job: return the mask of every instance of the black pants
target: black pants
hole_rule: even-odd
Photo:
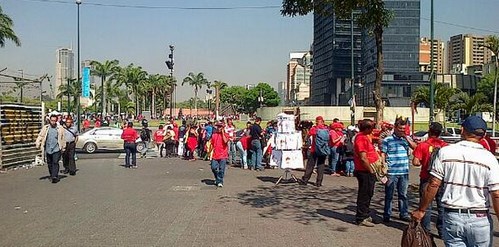
[[[316,186],[321,186],[322,184],[323,177],[324,173],[326,156],[319,156],[314,153],[311,153],[308,158],[305,173],[302,179],[305,183],[309,180],[313,172],[314,168],[317,162],[317,173]]]
[[[175,156],[176,152],[175,153],[176,142],[173,140],[168,140],[163,143],[163,144],[160,151],[160,157],[163,157],[163,149],[165,149],[165,155],[166,157],[170,157]]]
[[[50,176],[51,179],[56,179],[58,178],[59,168],[59,161],[61,157],[61,152],[59,151],[52,154],[50,154],[46,153],[46,159]]]
[[[355,171],[354,173],[358,181],[358,191],[357,200],[356,205],[357,203],[356,222],[359,223],[363,221],[363,220],[369,217],[370,211],[370,205],[374,192],[374,187],[376,179],[375,174],[363,171]]]
[[[63,156],[63,164],[65,171],[72,173],[75,173],[76,171],[76,166],[74,157],[75,155],[75,142],[67,142],[66,145],[66,149],[62,156]]]
[[[126,143],[124,144],[125,154],[126,152],[125,159],[125,167],[130,167],[130,165],[136,166],[136,143]],[[130,158],[132,159],[130,163]]]

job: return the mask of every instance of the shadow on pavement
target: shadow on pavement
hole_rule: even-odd
[[[44,180],[49,179],[52,177],[48,176],[43,176],[38,179],[40,180]],[[68,176],[64,175],[60,175],[57,177],[61,180],[66,178]]]
[[[244,192],[237,195],[237,199],[241,204],[260,209],[258,213],[261,217],[279,219],[289,219],[307,225],[313,223],[322,222],[332,218],[351,224],[355,224],[356,201],[357,195],[357,187],[337,186],[331,189],[319,188],[312,186],[306,186],[295,184],[281,184],[277,186],[261,186],[255,189]],[[372,217],[380,223],[384,205],[384,185],[377,185],[375,189],[375,193],[371,203]],[[394,195],[392,221],[385,225],[402,230],[406,227],[407,223],[398,221],[397,217],[393,216],[398,216],[397,197]],[[408,193],[410,206],[413,208],[417,206],[417,198],[413,191],[409,190]],[[257,178],[264,182],[275,182],[277,178],[261,176]],[[380,216],[375,215],[378,211]]]
[[[262,176],[257,176],[257,180],[258,179],[263,182],[268,183],[270,183],[275,184],[279,178],[279,177]]]
[[[200,181],[207,185],[215,185],[215,180],[211,179],[204,179]]]

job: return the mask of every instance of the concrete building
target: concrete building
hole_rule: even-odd
[[[491,61],[492,57],[492,53],[487,49],[483,47],[486,37],[477,35],[469,34],[461,34],[452,36],[448,42],[448,54],[447,52],[448,59],[448,63],[449,73],[453,74],[466,73],[466,69],[468,66],[481,65],[485,64]]]
[[[434,64],[433,68],[436,74],[443,74],[447,66],[445,53],[445,49],[444,42],[439,40],[434,40],[433,44],[433,48],[431,48],[431,41],[428,37],[424,37],[420,39],[419,61],[420,71],[423,72],[430,72],[431,68],[430,65],[432,59]],[[433,50],[433,58],[431,58],[431,50]]]
[[[280,98],[280,104],[278,105],[284,106],[286,102],[285,103],[286,91],[286,83],[281,81],[279,82],[278,83],[277,90],[279,98]]]
[[[290,60],[287,66],[287,76],[285,101],[287,105],[307,105],[309,100],[310,94],[310,84],[312,69],[312,61],[313,57],[311,51],[307,52],[296,52],[290,53]]]
[[[67,83],[67,80],[75,78],[74,69],[75,64],[74,63],[74,54],[71,48],[61,48],[56,50],[56,68],[54,85],[53,85],[51,98],[54,98],[58,95],[60,91],[59,89],[60,85]]]
[[[310,105],[321,105],[328,106],[341,104],[340,97],[350,88],[351,72],[351,58],[352,46],[351,48],[352,28],[353,30],[354,79],[361,75],[361,59],[362,31],[357,25],[355,20],[352,27],[350,20],[339,19],[335,16],[323,16],[319,14],[314,14],[314,30],[313,53],[313,72],[310,90]],[[334,10],[330,9],[328,11],[332,12]]]

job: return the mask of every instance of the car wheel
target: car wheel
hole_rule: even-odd
[[[86,144],[85,145],[83,149],[86,151],[84,152],[90,153],[94,153],[97,149],[97,147],[95,143],[90,142]]]
[[[138,142],[136,148],[137,152],[142,153],[145,148],[145,143],[143,142]]]

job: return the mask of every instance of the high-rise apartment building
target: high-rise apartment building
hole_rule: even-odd
[[[435,73],[439,74],[443,74],[445,71],[445,60],[446,56],[445,55],[445,51],[444,42],[437,40],[433,40],[433,48],[431,48],[431,41],[428,37],[424,37],[420,39],[419,61],[420,71],[423,72],[431,72],[431,60],[433,60],[433,68]],[[431,59],[431,52],[433,49],[433,56]]]
[[[309,105],[336,105],[340,104],[340,99],[348,89],[350,85],[351,75],[351,64],[352,50],[351,46],[353,29],[353,35],[354,79],[361,75],[361,46],[362,42],[361,35],[361,30],[357,25],[355,20],[352,25],[351,20],[340,19],[335,16],[323,16],[319,14],[314,14],[313,68],[313,73],[310,90]],[[330,8],[329,12],[333,12]]]
[[[312,68],[312,52],[291,52],[290,55],[290,59],[287,66],[287,77],[286,86],[285,101],[287,105],[299,105],[308,104],[308,100],[310,95],[310,80]]]
[[[448,43],[448,47],[447,52],[449,73],[453,74],[458,73],[466,73],[467,67],[478,65],[482,65],[487,63],[491,61],[492,53],[487,49],[483,47],[486,37],[477,35],[469,34],[460,34],[451,37]]]
[[[52,89],[53,94],[51,98],[55,98],[59,94],[60,90],[59,91],[60,85],[66,84],[68,79],[72,79],[75,78],[74,71],[74,54],[72,49],[66,48],[61,48],[56,50],[56,64],[55,81],[54,86]]]

